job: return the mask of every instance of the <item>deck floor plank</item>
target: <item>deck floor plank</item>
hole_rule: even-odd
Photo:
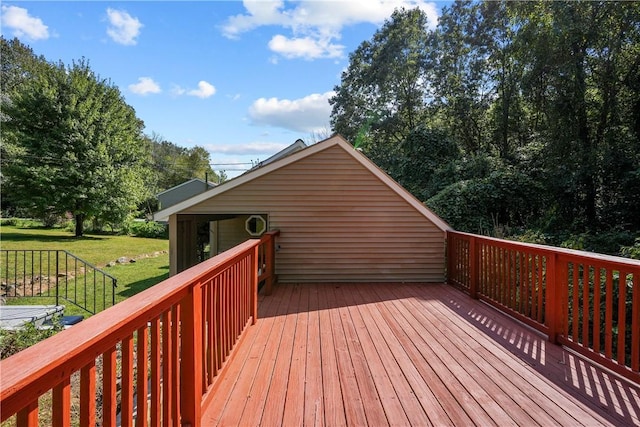
[[[378,410],[378,402],[364,402],[359,389],[354,366],[348,346],[346,333],[344,329],[342,308],[339,306],[334,287],[328,287],[327,291],[329,298],[328,302],[332,306],[337,308],[330,311],[331,329],[333,333],[334,344],[338,369],[338,374],[342,391],[342,399],[347,425],[358,426],[367,425],[367,418],[365,412],[365,403],[368,407],[375,405]]]
[[[608,422],[593,411],[582,410],[584,403],[577,398],[578,394],[574,389],[564,388],[564,392],[559,390],[557,386],[543,376],[537,375],[525,361],[513,358],[513,354],[504,346],[498,346],[486,335],[471,334],[480,343],[478,350],[484,359],[491,363],[482,366],[494,366],[502,368],[509,378],[517,379],[516,387],[526,395],[521,401],[530,403],[545,402],[544,408],[530,408],[542,419],[544,411],[554,419],[556,423],[563,425],[598,425]],[[565,352],[562,347],[548,344],[543,337],[536,332],[515,322],[512,328],[506,326],[511,319],[490,307],[483,304],[473,305],[473,310],[492,317],[495,324],[502,325],[499,334],[503,336],[513,335],[513,331],[518,329],[517,335],[526,336],[526,340],[536,340],[542,343],[539,347],[544,349],[541,359],[546,361],[545,369],[561,358],[556,355],[550,355],[545,353]],[[449,317],[459,326],[458,332],[464,336],[465,330],[469,331],[469,325],[463,320],[462,316],[456,316],[457,311],[450,310],[442,301],[464,301],[459,292],[446,286],[440,286],[437,292],[442,292],[439,304],[433,310]],[[577,371],[565,369],[560,377],[575,376]],[[468,300],[461,308],[469,307]]]
[[[318,290],[318,300],[321,352],[320,351],[322,378],[324,417],[326,425],[343,427],[347,425],[346,416],[343,399],[344,394],[342,388],[338,366],[337,353],[334,341],[334,337],[333,328],[331,323],[332,311],[337,310],[330,305],[329,293],[326,286],[315,286]]]
[[[640,385],[623,380],[559,346],[548,343],[545,337],[492,308],[447,285],[405,284],[333,284],[299,285],[279,284],[270,297],[260,296],[258,324],[251,328],[224,374],[217,381],[218,389],[212,403],[203,410],[203,425],[278,426],[421,425],[640,425]]]
[[[308,331],[309,319],[309,287],[298,287],[300,291],[298,306],[296,310],[297,314],[296,324],[291,361],[289,368],[289,377],[286,395],[282,426],[293,425],[299,426],[304,424],[305,394],[305,384],[307,360]]]
[[[236,391],[242,388],[239,382],[241,372],[246,376],[254,375],[252,386],[268,385],[269,381],[262,378],[256,380],[258,373],[271,373],[267,371],[259,371],[262,354],[273,354],[266,345],[272,342],[271,338],[277,331],[277,325],[278,321],[284,322],[284,318],[274,316],[266,319],[261,319],[257,322],[256,327],[250,328],[249,334],[245,339],[246,343],[252,342],[251,346],[245,345],[240,348],[242,352],[236,356],[235,363],[230,366],[228,371],[223,375],[214,399],[208,410],[203,416],[203,425],[239,425],[233,421],[248,413],[247,407],[251,400],[251,391],[244,393]],[[288,295],[290,295],[290,290],[284,290],[280,298],[272,299],[266,298],[264,303],[259,305],[262,313],[274,312],[283,315],[289,308]],[[240,410],[240,402],[244,400],[244,408]],[[264,404],[259,405],[261,417]],[[238,403],[229,404],[231,398]],[[260,418],[254,424],[259,424]]]
[[[409,420],[409,425],[428,426],[432,424],[422,404],[426,399],[424,395],[429,389],[416,369],[415,365],[407,355],[403,346],[393,335],[380,314],[380,308],[378,300],[374,300],[359,306],[362,318],[369,319],[368,330],[379,356],[387,371],[394,388]]]
[[[272,325],[270,333],[266,335],[267,342],[264,348],[258,350],[259,358],[255,359],[255,374],[254,381],[250,389],[244,393],[247,397],[247,401],[239,423],[239,425],[248,426],[253,426],[260,425],[267,399],[267,395],[269,390],[274,373],[274,368],[285,322],[286,315],[289,311],[291,306],[292,288],[289,287],[281,298],[281,304],[268,311],[264,310],[259,313],[259,322],[264,322]],[[230,423],[225,425],[235,425]]]
[[[476,380],[477,374],[468,363],[461,364],[461,359],[465,359],[464,355],[459,349],[446,347],[446,338],[439,335],[438,330],[447,326],[443,324],[427,325],[420,323],[425,321],[419,317],[420,313],[415,313],[405,304],[397,303],[393,299],[393,294],[386,290],[380,289],[391,302],[387,305],[391,315],[390,319],[394,319],[403,329],[411,331],[412,335],[417,337],[416,345],[424,360],[435,368],[438,376],[446,386],[446,381],[457,381],[465,388],[466,394],[472,398],[465,402],[472,407],[481,408],[484,413],[476,410],[476,416],[480,416],[483,425],[516,425],[510,415],[492,397],[488,388],[494,385],[488,381],[481,384]],[[442,389],[438,389],[439,393],[436,397],[441,401],[446,401],[446,395]],[[451,409],[447,412],[451,415]]]
[[[362,353],[362,360],[366,365],[373,384],[370,384],[372,393],[376,392],[389,424],[393,426],[405,426],[410,424],[401,402],[402,400],[398,395],[392,381],[394,363],[384,363],[372,338],[370,330],[376,327],[372,324],[367,325],[359,309],[359,297],[354,299],[354,292],[358,290],[350,285],[343,293],[343,297],[349,309],[352,324],[353,342],[360,342]]]
[[[325,420],[323,398],[323,386],[322,363],[318,363],[318,358],[322,358],[321,332],[321,320],[319,314],[319,298],[317,286],[311,285],[307,287],[309,293],[308,298],[309,303],[308,314],[307,344],[304,400],[304,425],[309,426],[321,426],[325,424]]]
[[[437,310],[438,305],[435,301],[422,302],[416,305],[416,300],[408,300],[409,304],[413,303],[415,308],[412,312],[415,317],[415,322],[428,330],[432,331],[432,338],[443,346],[442,349],[436,349],[436,353],[441,354],[444,350],[459,364],[461,369],[466,369],[473,378],[487,378],[492,380],[483,383],[483,388],[490,396],[508,415],[516,425],[554,425],[557,421],[552,418],[545,419],[545,413],[539,414],[540,408],[530,399],[517,399],[522,396],[522,391],[510,381],[502,368],[496,368],[490,359],[488,360],[479,353],[481,345],[471,337],[460,338],[463,333],[458,334],[454,325],[445,314]],[[504,414],[498,413],[499,418],[493,420],[500,425],[505,422]],[[447,334],[443,333],[444,326],[441,319],[447,319]],[[535,418],[533,414],[538,414]]]
[[[576,423],[586,425],[600,424],[606,421],[593,412],[580,410],[584,406],[580,399],[590,399],[594,397],[591,388],[579,392],[574,388],[564,387],[560,390],[548,381],[540,381],[540,378],[526,361],[519,358],[514,360],[511,350],[522,342],[531,341],[537,341],[541,352],[538,363],[542,363],[546,377],[559,378],[580,378],[581,385],[585,387],[587,375],[561,362],[567,359],[579,361],[581,365],[586,366],[587,362],[573,355],[569,355],[562,347],[550,344],[538,333],[516,323],[514,328],[503,327],[500,336],[510,338],[505,340],[510,346],[496,346],[494,341],[485,334],[479,334],[476,338],[481,345],[478,350],[483,357],[498,357],[493,363],[496,366],[502,366],[510,373],[510,377],[518,378],[527,382],[529,386],[520,388],[526,395],[525,399],[529,402],[537,402],[541,396],[545,397],[544,401],[549,403],[545,408],[546,412],[559,423],[564,425]],[[473,312],[492,317],[495,324],[506,324],[504,319],[509,320],[506,316],[483,304],[473,306]],[[450,301],[454,298],[458,301],[465,301],[455,289],[450,289],[446,286],[442,286],[437,290],[443,294],[439,301]],[[461,334],[469,333],[468,323],[460,316],[451,316]],[[516,340],[520,343],[515,343],[513,337],[527,337]],[[619,408],[612,407],[613,412],[620,413]],[[440,303],[441,311],[447,306]],[[565,393],[569,394],[573,399],[567,399]],[[593,406],[594,411],[603,406]],[[469,307],[467,300],[463,307]],[[591,369],[595,369],[594,365],[589,364]],[[633,424],[638,424],[636,419]]]
[[[285,404],[290,376],[292,358],[294,349],[293,345],[296,333],[298,317],[298,309],[300,302],[301,293],[299,287],[293,287],[290,310],[286,315],[279,346],[276,353],[277,355],[269,388],[266,399],[267,403],[264,408],[261,424],[271,426],[282,425]]]

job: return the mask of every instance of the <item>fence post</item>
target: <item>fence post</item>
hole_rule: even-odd
[[[478,262],[479,256],[477,244],[475,236],[471,236],[469,243],[469,291],[471,298],[478,299],[477,289],[478,287]]]
[[[560,327],[560,319],[561,315],[560,311],[561,303],[557,300],[561,295],[559,287],[561,282],[561,269],[557,264],[557,253],[552,253],[547,255],[546,272],[546,281],[545,285],[546,289],[545,296],[545,315],[548,328],[548,340],[555,344],[559,343],[557,339]]]
[[[182,417],[182,425],[189,425],[193,427],[201,426],[202,374],[203,368],[202,331],[203,324],[202,307],[202,288],[201,283],[195,283],[188,295],[181,301],[181,318],[182,324],[180,328],[181,342],[181,354],[182,370],[180,409]]]
[[[112,306],[114,306],[116,302],[115,298],[115,294],[117,285],[117,280],[116,278],[112,278]]]
[[[56,267],[55,276],[56,302],[56,306],[60,305],[59,304],[59,251],[57,250],[55,251],[56,257]]]

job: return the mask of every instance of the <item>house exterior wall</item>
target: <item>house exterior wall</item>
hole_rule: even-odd
[[[276,272],[281,282],[444,282],[445,264],[445,233],[339,146],[331,146],[311,156],[308,156],[190,207],[181,213],[189,214],[232,213],[249,215],[255,213],[268,214],[270,230],[281,230],[276,257]]]

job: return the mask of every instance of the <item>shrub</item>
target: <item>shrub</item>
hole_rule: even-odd
[[[620,254],[621,256],[640,260],[640,238],[636,238],[634,244],[629,246],[622,246],[620,250]]]
[[[125,223],[122,229],[123,234],[139,237],[152,238],[161,238],[163,239],[168,238],[168,228],[166,224],[162,224],[154,221],[137,221],[133,220]]]
[[[490,230],[502,229],[506,226],[516,227],[524,225],[539,216],[542,205],[542,187],[527,176],[514,170],[506,169],[491,173],[488,177],[476,178],[457,182],[448,186],[427,201],[427,205],[456,229],[475,233]]]
[[[4,218],[0,219],[0,225],[5,226],[16,226],[18,222],[18,219],[16,218]]]
[[[59,318],[53,318],[51,327],[46,329],[38,329],[33,322],[28,322],[21,328],[12,331],[8,330],[0,329],[0,358],[4,359],[41,341],[55,334],[63,329],[62,325]]]

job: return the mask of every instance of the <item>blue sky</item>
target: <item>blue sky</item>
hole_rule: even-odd
[[[97,74],[118,86],[127,103],[135,108],[138,117],[144,121],[146,135],[156,134],[182,147],[202,146],[209,150],[214,170],[225,170],[229,177],[237,176],[254,161],[263,160],[300,138],[308,143],[329,134],[330,99],[334,87],[340,83],[340,73],[348,66],[348,56],[363,40],[368,40],[397,7],[420,7],[427,13],[434,28],[444,2],[413,0],[209,1],[186,2],[166,1],[106,2],[98,1],[6,1],[2,0],[1,34],[7,38],[16,37],[50,61],[63,61],[66,65],[84,56]]]

